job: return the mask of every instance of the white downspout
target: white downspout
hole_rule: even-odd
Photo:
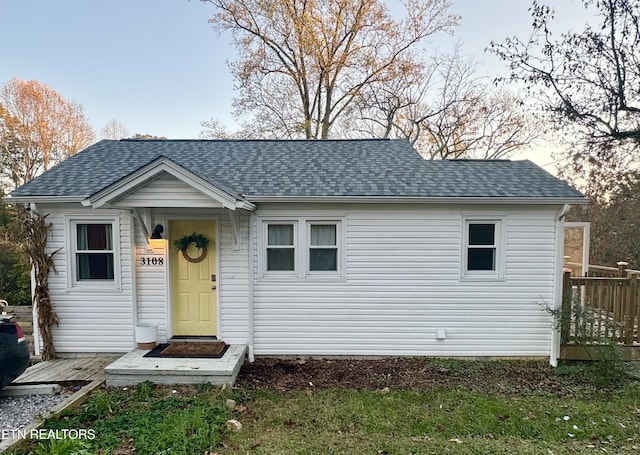
[[[254,353],[254,296],[255,260],[256,256],[255,253],[255,211],[250,212],[249,226],[248,271],[248,306],[249,304],[248,313],[249,324],[248,331],[248,359],[251,363],[255,360]]]
[[[565,204],[557,217],[556,226],[556,254],[554,270],[554,283],[553,310],[560,308],[562,300],[562,290],[564,251],[564,218],[567,214],[570,208],[570,204]],[[558,363],[558,359],[560,354],[560,332],[554,320],[554,325],[552,326],[551,337],[550,365],[556,367]]]

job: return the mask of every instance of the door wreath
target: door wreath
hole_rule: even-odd
[[[185,260],[192,263],[198,263],[204,260],[207,255],[207,246],[210,240],[203,235],[195,233],[195,232],[187,236],[184,236],[174,241],[174,245],[177,251],[180,251]],[[195,245],[201,252],[199,256],[195,258],[191,257],[187,252],[188,248],[191,243],[194,243]]]

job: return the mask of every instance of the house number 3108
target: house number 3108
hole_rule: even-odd
[[[141,257],[140,260],[140,264],[143,266],[163,266],[164,264],[164,259],[165,258],[161,257],[151,256],[153,257]]]

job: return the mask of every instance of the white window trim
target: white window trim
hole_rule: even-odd
[[[273,219],[271,220],[265,220],[262,224],[262,239],[260,253],[260,257],[262,258],[261,273],[262,276],[283,276],[292,277],[297,276],[300,262],[299,261],[299,244],[298,221],[290,219]],[[272,271],[267,270],[267,249],[269,248],[268,241],[268,227],[271,225],[293,225],[293,244],[292,248],[294,251],[294,271],[276,271],[278,270]]]
[[[339,220],[322,220],[306,219],[306,241],[305,259],[306,275],[312,277],[339,278],[343,277],[345,251],[342,239],[342,222]],[[335,248],[337,252],[336,255],[336,264],[337,270],[333,271],[314,271],[310,270],[310,250],[315,248],[324,249]],[[336,242],[335,246],[315,246],[311,245],[311,225],[331,225],[336,227]]]
[[[462,223],[461,267],[461,279],[472,281],[503,281],[505,277],[506,249],[506,233],[507,219],[506,215],[492,216],[479,216],[470,215],[463,216]],[[468,270],[469,224],[495,224],[495,232],[494,247],[496,248],[495,261],[495,270]]]
[[[260,217],[258,221],[258,267],[260,279],[307,279],[330,280],[343,279],[345,275],[345,263],[346,251],[344,230],[345,226],[344,219],[335,217]],[[295,260],[294,271],[267,271],[267,258],[268,226],[272,224],[294,224],[294,236]],[[337,271],[309,271],[309,253],[311,245],[311,224],[336,225]]]
[[[121,247],[120,238],[120,220],[118,214],[110,215],[90,216],[77,214],[79,215],[69,215],[65,216],[66,238],[67,281],[67,286],[70,291],[87,292],[120,292],[122,288],[121,285],[121,266],[120,251]],[[114,280],[77,280],[77,273],[76,252],[77,248],[77,224],[112,224],[112,243],[114,259]]]

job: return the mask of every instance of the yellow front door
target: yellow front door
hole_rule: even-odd
[[[216,336],[217,330],[216,293],[215,287],[217,283],[216,258],[216,225],[214,220],[172,220],[170,224],[170,238],[169,243],[171,272],[173,336]],[[199,250],[193,242],[186,252],[188,259],[174,247],[174,241],[194,233],[199,234],[209,239],[205,258],[201,257],[203,250]]]

